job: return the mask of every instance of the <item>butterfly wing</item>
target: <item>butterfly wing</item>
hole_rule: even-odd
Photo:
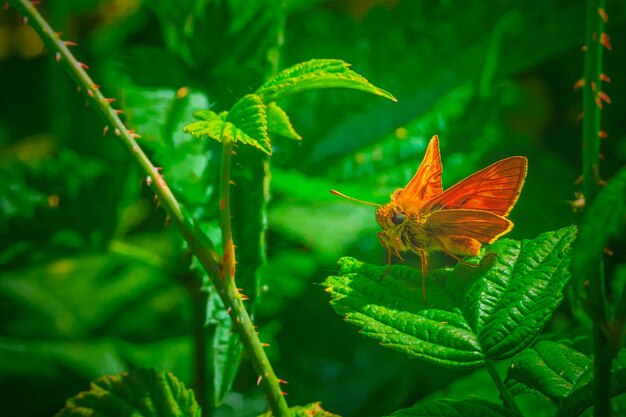
[[[453,209],[482,210],[490,212],[500,216],[506,216],[512,209],[518,198],[527,173],[527,158],[520,156],[516,156],[501,160],[481,170],[466,178],[424,204],[421,211],[426,212]]]
[[[425,229],[434,236],[441,238],[452,236],[471,238],[484,243],[491,243],[512,229],[513,223],[508,219],[499,215],[487,211],[479,210],[457,209],[452,209],[433,212],[425,220]]]
[[[395,192],[392,197],[392,201],[400,203],[406,203],[412,208],[420,208],[429,200],[442,193],[442,185],[441,180],[442,166],[439,148],[438,135],[431,138],[424,157],[417,171],[406,187]]]

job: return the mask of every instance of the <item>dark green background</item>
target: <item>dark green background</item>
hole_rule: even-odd
[[[440,135],[445,187],[500,158],[522,154],[530,160],[527,182],[511,218],[517,224],[509,236],[521,240],[580,221],[570,205],[580,187],[574,183],[581,173],[581,94],[572,87],[582,75],[585,28],[585,1],[309,1],[81,1],[47,2],[40,7],[54,28],[79,44],[72,51],[91,67],[90,74],[143,137],[139,143],[149,152],[181,202],[218,244],[216,189],[219,145],[185,136],[181,130],[195,109],[227,110],[237,99],[254,90],[275,71],[312,58],[340,58],[352,64],[353,69],[398,98],[398,104],[352,90],[324,90],[304,93],[281,102],[304,141],[274,139],[271,200],[268,205],[267,262],[254,273],[263,256],[259,255],[258,234],[262,220],[262,154],[241,147],[235,160],[234,219],[243,291],[256,300],[252,308],[278,375],[289,381],[287,401],[293,405],[322,400],[326,409],[349,417],[389,414],[465,375],[414,361],[363,338],[332,311],[320,282],[336,270],[335,261],[346,254],[373,263],[385,263],[385,252],[376,239],[373,207],[353,205],[328,194],[330,187],[369,201],[383,203],[414,174],[430,136]],[[132,160],[111,133],[102,137],[103,123],[58,64],[12,10],[0,12],[0,397],[6,415],[52,415],[68,397],[87,388],[89,379],[139,366],[170,370],[191,384],[191,303],[183,286],[188,266],[180,236],[155,204]],[[614,100],[601,115],[609,138],[602,141],[602,177],[607,179],[626,162],[626,76],[626,3],[607,1],[612,50],[605,53],[605,72],[613,81],[603,89]],[[253,372],[246,361],[220,415],[253,415],[266,409]],[[582,314],[571,310],[567,301],[550,326],[551,331],[568,332],[579,327]],[[434,256],[434,266],[453,264],[446,256]],[[183,86],[192,92],[182,101],[173,96]],[[626,248],[623,243],[612,247],[618,260]]]

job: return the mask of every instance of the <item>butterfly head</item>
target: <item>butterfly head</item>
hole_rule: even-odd
[[[376,212],[376,219],[379,224],[384,230],[392,228],[396,228],[400,227],[404,224],[407,219],[407,216],[401,209],[397,204],[391,203],[380,207]]]

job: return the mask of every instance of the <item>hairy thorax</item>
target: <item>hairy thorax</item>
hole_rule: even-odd
[[[425,220],[421,215],[419,210],[408,210],[399,204],[393,202],[379,208],[376,213],[376,219],[383,230],[378,236],[388,245],[396,251],[402,251],[427,252],[434,247],[435,243],[431,234],[425,229]]]

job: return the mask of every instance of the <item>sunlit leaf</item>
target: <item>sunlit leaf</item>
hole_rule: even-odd
[[[268,132],[267,117],[266,113],[267,107],[256,94],[250,94],[245,96],[236,103],[229,112],[223,112],[219,114],[209,110],[198,111],[193,116],[201,120],[190,123],[184,127],[184,131],[198,137],[206,135],[220,143],[225,137],[234,142],[241,142],[257,148],[268,154],[272,153]]]
[[[394,266],[384,278],[380,279],[386,267],[369,265],[350,258],[340,259],[340,275],[328,277],[325,283],[335,310],[349,322],[360,327],[363,334],[376,340],[382,345],[436,364],[456,368],[471,368],[479,365],[486,359],[504,359],[512,356],[530,344],[542,329],[562,300],[562,289],[569,279],[567,251],[577,229],[571,227],[552,232],[547,232],[532,240],[518,241],[503,239],[486,248],[485,253],[494,255],[485,256],[486,263],[478,267],[470,267],[460,264],[453,270],[438,270],[427,277],[428,306],[424,304],[419,287],[419,273],[413,268]]]
[[[270,102],[267,107],[268,129],[270,133],[274,134],[274,133],[290,139],[301,140],[302,138],[294,129],[288,116],[285,111],[274,102]]]
[[[138,415],[148,417],[177,417],[181,416],[200,417],[201,411],[192,391],[188,389],[172,374],[168,372],[160,372],[153,370],[138,369],[132,372],[102,377],[92,382],[90,390],[81,393],[69,399],[64,408],[55,416],[64,417],[92,415],[118,417],[134,417]]]
[[[314,89],[342,87],[364,91],[396,101],[393,95],[375,86],[362,76],[349,69],[349,64],[341,60],[333,59],[313,59],[296,65],[284,70],[257,89],[256,93],[267,103],[271,102],[283,97],[303,91]]]

